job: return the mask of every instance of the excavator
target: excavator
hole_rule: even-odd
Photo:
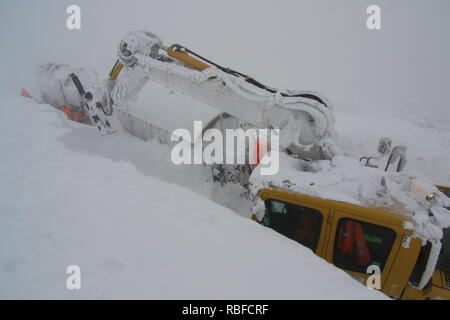
[[[404,170],[406,163],[406,148],[400,145],[393,148],[391,138],[381,138],[378,147],[378,155],[354,159],[347,157],[338,145],[334,128],[333,106],[326,98],[314,92],[271,88],[243,73],[222,66],[179,44],[165,46],[160,38],[147,31],[135,31],[127,34],[121,41],[117,49],[118,58],[107,79],[103,79],[95,72],[63,65],[48,64],[40,67],[37,76],[40,93],[39,101],[59,108],[69,116],[77,114],[76,120],[96,127],[101,134],[107,136],[122,128],[141,139],[155,141],[172,146],[176,140],[161,118],[149,116],[153,98],[158,103],[160,87],[191,98],[180,105],[175,99],[173,104],[181,118],[190,113],[207,122],[202,132],[208,129],[251,128],[279,130],[279,147],[276,151],[267,146],[261,159],[273,152],[279,154],[280,171],[273,175],[261,175],[262,165],[213,163],[210,170],[215,181],[222,183],[239,183],[248,190],[247,197],[252,201],[251,218],[261,225],[270,228],[311,250],[317,255],[371,288],[376,289],[395,299],[450,299],[450,188],[436,186],[418,173]],[[214,108],[218,113],[201,114],[194,109],[202,103]]]

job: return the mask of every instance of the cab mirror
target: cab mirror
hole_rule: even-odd
[[[386,165],[385,171],[387,171],[390,165],[394,163],[398,160],[397,171],[398,172],[402,171],[404,168],[406,164],[406,152],[407,148],[404,146],[401,145],[394,147],[388,159],[387,166]]]

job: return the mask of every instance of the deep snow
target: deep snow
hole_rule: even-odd
[[[288,239],[247,219],[199,194],[181,186],[161,181],[151,176],[166,175],[166,180],[183,181],[197,191],[212,195],[211,182],[201,181],[208,174],[203,167],[173,170],[166,163],[167,148],[143,142],[123,132],[107,137],[99,137],[95,129],[66,120],[63,114],[52,108],[23,98],[3,98],[0,102],[2,115],[0,122],[0,177],[0,298],[191,298],[214,299],[218,298],[287,299],[384,299],[382,294],[365,288],[346,274],[320,259],[307,249]],[[78,264],[82,271],[82,291],[70,291],[65,288],[67,265]]]
[[[448,123],[449,43],[441,35],[448,27],[448,1],[441,0],[431,4],[418,0],[396,1],[378,0],[383,9],[383,31],[373,33],[365,28],[365,11],[371,0],[349,1],[347,5],[326,1],[302,1],[274,6],[272,1],[258,1],[258,13],[253,2],[178,1],[176,5],[153,1],[135,0],[123,15],[123,2],[78,0],[83,12],[83,30],[67,31],[64,25],[66,3],[62,1],[44,3],[16,0],[1,2],[0,37],[8,48],[0,53],[4,62],[0,76],[0,91],[17,92],[18,86],[31,87],[34,83],[32,70],[39,64],[50,61],[80,65],[107,72],[116,58],[115,51],[119,40],[128,30],[147,29],[162,35],[169,43],[179,42],[219,62],[251,75],[269,85],[316,89],[327,95],[336,106],[336,127],[341,145],[348,154],[356,158],[374,153],[379,136],[390,136],[395,143],[408,145],[408,167],[419,170],[437,184],[450,185],[450,127]],[[172,283],[158,273],[165,266],[184,274],[177,257],[184,257],[195,249],[190,246],[184,255],[179,244],[157,232],[148,234],[148,226],[165,224],[161,215],[149,212],[145,201],[161,203],[166,184],[149,176],[186,187],[244,215],[250,212],[249,204],[238,197],[239,190],[228,187],[229,198],[223,199],[219,190],[207,182],[208,172],[200,167],[186,169],[167,166],[167,147],[147,144],[123,133],[104,139],[88,128],[67,121],[53,110],[29,102],[2,98],[0,105],[0,297],[35,297],[44,295],[56,297],[109,297],[119,287],[131,289],[140,297],[160,290],[162,296],[180,292],[186,282],[174,272]],[[218,217],[231,223],[238,218],[239,228],[234,228],[230,244],[214,240],[224,248],[233,248],[235,231],[242,240],[241,231],[253,230],[245,244],[257,246],[257,259],[245,256],[248,265],[258,265],[256,275],[244,267],[238,272],[251,274],[236,291],[251,297],[250,291],[240,290],[245,286],[260,295],[267,294],[271,281],[265,286],[267,275],[256,280],[264,266],[273,267],[277,262],[265,263],[269,253],[275,253],[274,259],[288,259],[283,266],[282,283],[273,288],[273,295],[299,298],[299,282],[285,280],[285,274],[299,276],[297,253],[305,251],[269,230],[259,230],[257,226],[189,191],[190,196],[200,200],[201,207],[211,206]],[[61,270],[78,258],[84,262],[83,292],[70,294],[64,289],[65,273]],[[222,264],[213,277],[209,268],[196,293],[210,291],[217,294],[219,285],[226,286],[225,294],[233,291],[227,272]],[[226,234],[221,223],[206,227],[210,215],[200,214],[195,217],[202,221],[199,233]],[[157,238],[167,239],[166,255],[154,244],[143,243],[144,237]],[[212,237],[188,236],[189,241],[199,240],[198,254],[207,246],[204,242]],[[263,253],[264,247],[246,243],[253,237],[271,244],[267,252]],[[104,24],[105,7],[111,16],[120,17],[120,23]],[[175,186],[177,203],[187,193],[185,189]],[[202,15],[203,23],[192,23],[194,13]],[[215,285],[221,271],[227,281]],[[366,295],[364,288],[356,288],[355,296]],[[144,254],[152,249],[158,252],[157,258]],[[160,119],[163,125],[168,118],[163,109]],[[143,186],[149,187],[157,193],[150,196]],[[288,44],[289,50],[272,50]],[[327,295],[338,292],[339,288],[331,288]],[[91,172],[97,165],[103,168],[98,172]],[[120,204],[128,196],[132,203]],[[127,250],[137,243],[139,250]],[[238,266],[224,261],[230,269]],[[195,266],[187,265],[186,273]],[[324,273],[333,278],[337,273]],[[400,108],[406,111],[398,117]],[[155,262],[159,256],[160,269]],[[234,16],[233,24],[226,23]],[[182,229],[184,219],[177,226]],[[126,205],[126,212],[119,212]]]

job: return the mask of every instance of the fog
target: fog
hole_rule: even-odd
[[[76,66],[90,67],[107,75],[116,59],[116,48],[122,36],[129,30],[144,29],[156,33],[168,44],[179,43],[221,64],[251,75],[267,85],[301,90],[306,89],[317,91],[329,97],[339,111],[411,113],[441,121],[450,121],[450,64],[448,60],[450,56],[450,1],[446,0],[279,0],[220,1],[212,0],[174,0],[170,1],[140,0],[119,1],[113,0],[42,0],[38,1],[20,0],[1,0],[0,7],[1,73],[0,92],[16,94],[21,87],[32,87],[35,67],[44,62],[67,63]],[[380,5],[382,12],[382,30],[369,31],[366,26],[366,8],[372,4]],[[82,30],[68,30],[66,26],[66,7],[77,3],[81,8]]]

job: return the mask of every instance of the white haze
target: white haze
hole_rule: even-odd
[[[0,84],[2,91],[16,94],[21,87],[33,87],[35,66],[46,61],[89,67],[107,75],[116,58],[116,48],[121,38],[128,30],[145,29],[155,33],[164,39],[167,44],[180,43],[221,64],[251,75],[268,85],[293,89],[311,89],[327,95],[340,111],[405,114],[412,113],[435,121],[449,121],[450,81],[450,41],[448,35],[450,28],[450,2],[446,0],[359,0],[245,1],[229,0],[225,1],[207,0],[172,1],[140,0],[121,1],[113,0],[79,0],[75,1],[51,0],[32,1],[24,0],[2,0],[0,4],[1,75]],[[78,4],[82,11],[82,31],[70,31],[65,28],[66,9],[69,4]],[[366,27],[366,8],[371,4],[379,4],[382,10],[382,31],[369,31]]]

